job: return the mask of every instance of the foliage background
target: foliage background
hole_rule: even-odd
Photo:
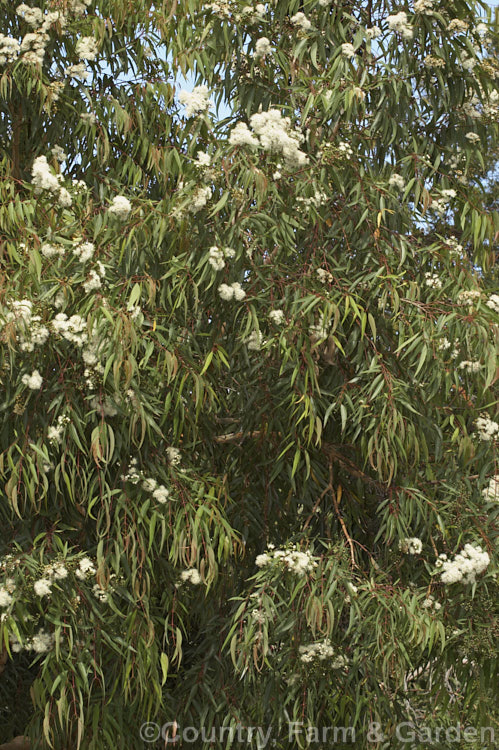
[[[497,726],[497,499],[482,494],[498,471],[494,440],[479,440],[476,418],[497,418],[497,310],[485,304],[497,290],[496,182],[490,178],[497,154],[497,68],[495,32],[475,29],[487,6],[460,0],[428,4],[424,12],[375,0],[366,4],[281,1],[246,11],[240,1],[215,3],[85,2],[44,2],[43,11],[65,13],[49,27],[43,64],[23,63],[23,51],[0,67],[1,227],[1,555],[13,601],[1,611],[5,666],[0,678],[1,741],[26,734],[34,747],[144,747],[138,731],[144,721],[177,721],[180,726],[274,726],[286,738],[288,721],[353,727],[363,739],[371,722],[380,722],[391,748],[396,721],[412,720],[422,726]],[[301,133],[308,162],[289,169],[279,152],[231,145],[229,135],[235,124],[276,107]],[[443,584],[434,562],[440,552],[453,556],[468,542],[480,544],[492,561],[474,585]],[[209,109],[187,118],[174,88],[179,75],[193,75],[231,115],[218,121]],[[301,577],[278,565],[254,566],[269,544],[308,551],[317,564]],[[33,189],[33,160],[44,155],[71,195],[71,206],[60,206],[55,193]],[[23,351],[35,327],[12,314],[14,300],[28,300],[50,333],[45,344]],[[86,81],[68,77],[67,66],[79,64],[79,38],[95,37],[99,50]],[[301,662],[299,647],[326,639],[345,664],[335,670],[328,661]],[[32,31],[11,3],[2,2],[3,34],[21,40]],[[57,335],[52,321],[59,312],[82,317],[86,342]],[[33,584],[61,561],[70,573],[45,596],[36,595]],[[209,261],[209,247],[232,247],[236,255],[218,272]],[[413,38],[389,30],[386,18],[405,9]],[[133,210],[121,220],[108,210],[114,197],[127,196]],[[219,284],[241,283],[245,299],[224,301]],[[95,256],[83,265],[72,251],[81,241],[95,244]],[[40,629],[51,636],[51,648],[38,654],[28,647]],[[404,555],[397,545],[407,537],[422,539],[422,553]],[[261,59],[251,54],[260,37],[268,37],[273,51]],[[85,284],[100,260],[102,286],[86,291]],[[182,570],[199,570],[202,583],[180,585]],[[69,418],[60,441],[48,438],[59,416]],[[147,478],[169,489],[167,503],[156,500]],[[44,381],[33,390],[22,379],[38,369]],[[81,559],[93,560],[92,576],[77,576]],[[305,31],[290,20],[303,11],[312,23]],[[452,18],[468,24],[466,34],[447,31]],[[56,145],[68,155],[61,167],[50,151]],[[41,250],[47,242],[63,250],[49,259]],[[468,289],[479,293],[469,306],[458,295]],[[383,33],[371,42],[364,32],[376,24]],[[199,151],[210,153],[211,167],[196,162]],[[481,363],[476,373],[460,367],[462,360]],[[343,43],[354,44],[355,57],[341,54]],[[389,183],[394,173],[402,175],[403,190]],[[276,309],[284,311],[280,326],[268,314]],[[430,593],[442,607],[423,607]],[[205,187],[210,197],[202,207],[198,192]]]

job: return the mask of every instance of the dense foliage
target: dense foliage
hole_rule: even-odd
[[[411,7],[378,0],[277,0],[250,6],[239,0],[149,2],[145,0],[45,0],[39,7],[2,1],[0,44],[0,383],[2,416],[0,438],[0,742],[24,734],[34,747],[98,749],[164,747],[165,736],[179,747],[265,746],[260,727],[276,748],[329,747],[320,728],[348,727],[357,747],[408,747],[399,724],[412,721],[413,748],[427,747],[429,730],[476,727],[477,740],[443,734],[437,747],[483,747],[499,729],[497,709],[499,504],[497,366],[499,298],[496,259],[499,223],[490,171],[497,155],[499,100],[497,41],[484,5],[474,0],[417,0]]]

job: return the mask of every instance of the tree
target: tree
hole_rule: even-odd
[[[412,10],[376,0],[364,3],[286,0],[248,6],[238,0],[154,4],[145,0],[54,0],[39,7],[2,2],[5,25],[0,39],[1,153],[1,472],[2,479],[0,740],[37,747],[100,749],[175,745],[220,748],[244,742],[280,748],[329,746],[323,728],[340,728],[335,739],[365,747],[428,746],[430,732],[440,731],[438,747],[481,747],[497,733],[497,572],[499,475],[495,451],[499,432],[496,395],[499,298],[495,257],[499,215],[488,205],[484,169],[497,148],[499,100],[495,33],[480,2],[417,0]],[[182,91],[182,76],[195,77],[195,88]]]

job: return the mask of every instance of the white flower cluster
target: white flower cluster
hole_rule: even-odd
[[[198,151],[196,157],[196,163],[198,167],[204,168],[209,167],[211,163],[211,156],[207,153],[202,151]]]
[[[78,57],[82,60],[88,60],[92,61],[96,59],[98,51],[98,45],[96,40],[92,37],[83,37],[78,40],[76,47],[76,53]]]
[[[38,370],[36,368],[31,375],[26,374],[22,376],[22,383],[32,390],[40,390],[43,380],[43,379]]]
[[[472,361],[464,360],[459,363],[459,368],[471,373],[477,372],[482,369],[482,364],[478,361]]]
[[[334,654],[334,650],[329,639],[325,638],[323,642],[318,642],[299,647],[300,659],[303,663],[309,663],[318,660],[322,661],[331,658]]]
[[[406,183],[404,178],[400,175],[396,173],[393,173],[388,181],[389,186],[393,186],[394,187],[401,192],[403,192],[405,188]]]
[[[428,287],[438,289],[442,289],[442,282],[438,274],[433,273],[429,272],[425,272],[425,282]]]
[[[32,181],[35,188],[35,195],[38,195],[41,191],[45,190],[56,198],[58,203],[62,207],[68,207],[72,205],[72,200],[68,191],[63,187],[61,187],[62,175],[56,175],[52,174],[50,167],[45,156],[40,156],[35,159],[32,169]]]
[[[495,435],[499,434],[499,424],[496,422],[490,419],[488,415],[483,415],[476,419],[475,424],[478,431],[478,436],[480,440],[485,441],[489,441],[493,439]]]
[[[316,190],[313,196],[306,197],[300,196],[296,196],[296,201],[301,203],[307,206],[311,206],[318,207],[327,203],[329,199],[327,195],[324,191],[320,190]]]
[[[0,607],[7,607],[12,603],[13,599],[11,591],[12,587],[9,583],[13,579],[9,579],[4,586],[0,586]]]
[[[131,211],[131,203],[125,196],[121,196],[114,197],[111,205],[108,209],[109,214],[116,217],[121,220],[127,219]]]
[[[263,611],[257,609],[253,609],[250,613],[250,616],[253,621],[254,622],[258,624],[263,624],[267,621],[265,620],[267,619]]]
[[[464,290],[459,293],[455,302],[460,305],[468,305],[471,307],[475,301],[479,300],[481,296],[481,292],[477,290]]]
[[[318,277],[320,282],[324,284],[328,283],[332,283],[333,279],[333,275],[326,269],[322,268],[317,268],[316,273]]]
[[[212,246],[209,251],[208,261],[213,268],[217,271],[222,270],[225,266],[225,260],[234,258],[236,254],[232,248],[227,247],[223,249],[219,248],[216,246]]]
[[[63,338],[79,347],[83,347],[88,341],[88,335],[86,331],[87,323],[84,318],[76,314],[69,317],[64,313],[58,313],[51,322],[52,327],[55,333],[62,336]]]
[[[180,450],[174,447],[168,447],[166,450],[167,457],[171,466],[175,466],[180,464],[181,460],[181,454]]]
[[[461,582],[465,584],[474,583],[477,575],[481,573],[486,569],[490,562],[490,558],[487,552],[483,551],[479,545],[466,544],[462,552],[458,553],[453,560],[446,560],[441,554],[440,559],[443,564],[436,567],[442,567],[441,579],[443,583],[449,583]]]
[[[312,26],[310,21],[303,12],[298,12],[290,18],[290,22],[295,26],[303,30],[304,31],[308,31]]]
[[[95,269],[91,269],[87,278],[83,285],[85,292],[88,293],[94,290],[98,289],[102,287],[102,280],[105,276],[105,269],[103,265],[100,261],[97,261]]]
[[[317,565],[317,560],[309,551],[303,552],[299,551],[295,545],[289,549],[274,549],[273,545],[269,545],[266,552],[257,556],[255,562],[257,567],[277,566],[281,567],[283,566],[289,571],[301,577],[308,573],[312,572]]]
[[[256,41],[255,48],[253,55],[255,58],[259,58],[271,53],[272,51],[271,43],[267,37],[261,37]]]
[[[220,296],[222,300],[227,301],[234,299],[238,301],[244,300],[246,293],[239,282],[235,282],[230,285],[223,283],[219,285],[218,290]]]
[[[24,3],[22,3],[16,7],[16,14],[23,18],[25,22],[29,25],[33,27],[37,27],[41,25],[43,21],[43,13],[41,9],[37,7],[31,7]]]
[[[377,26],[372,26],[374,27],[366,28],[364,32],[366,39],[370,40],[378,38],[382,34],[382,30]]]
[[[41,253],[45,258],[49,259],[55,257],[61,257],[65,254],[65,250],[63,246],[59,245],[53,245],[49,243],[43,243],[41,247]]]
[[[466,33],[470,25],[465,21],[457,18],[453,18],[447,26],[447,30],[449,33],[458,34]]]
[[[157,481],[153,478],[148,478],[143,480],[142,485],[141,485],[144,490],[152,494],[153,498],[160,504],[165,504],[167,501],[170,493],[168,489],[163,485],[159,485]]]
[[[260,147],[269,152],[281,153],[288,168],[302,167],[308,163],[308,156],[298,148],[305,138],[298,130],[292,130],[290,117],[283,117],[278,109],[271,109],[265,112],[257,113],[250,117],[250,126],[253,134],[245,123],[239,122],[230,133],[229,142],[232,146],[246,145],[254,147]]]
[[[486,502],[499,502],[499,475],[494,475],[496,476],[490,478],[489,481],[488,487],[483,489],[482,494]]]
[[[93,243],[89,242],[82,242],[76,241],[72,251],[81,263],[85,263],[93,257],[95,251],[95,247]]]
[[[432,609],[436,611],[440,610],[441,606],[440,602],[436,601],[433,596],[434,595],[429,595],[422,603],[422,608],[427,609]]]
[[[246,343],[248,350],[255,351],[260,351],[262,347],[263,341],[263,337],[261,331],[252,331],[248,338],[246,339]]]
[[[66,426],[71,423],[71,419],[66,415],[59,415],[57,420],[57,424],[48,428],[47,434],[47,438],[49,442],[53,445],[60,445],[62,442],[63,434]]]
[[[388,24],[390,30],[400,33],[403,39],[412,39],[413,35],[413,30],[412,26],[408,23],[407,18],[407,14],[403,11],[401,11],[396,14],[388,16],[387,20]]]
[[[188,118],[206,111],[208,111],[212,104],[209,98],[209,92],[208,87],[204,85],[193,87],[193,91],[181,90],[179,94],[179,102],[186,108],[185,113]]]
[[[268,316],[271,322],[275,325],[281,325],[284,321],[285,318],[283,309],[274,309],[269,312]]]
[[[499,313],[499,295],[497,294],[492,294],[486,303],[486,306],[498,313]]]
[[[405,554],[415,555],[421,553],[423,546],[422,541],[418,538],[405,538],[399,541],[399,550]]]
[[[447,205],[457,194],[455,190],[451,189],[446,189],[441,191],[439,198],[432,198],[431,209],[435,211],[439,216],[443,216],[447,209]]]
[[[130,457],[129,462],[129,468],[127,473],[121,476],[122,481],[128,481],[133,484],[136,484],[140,481],[141,477],[137,467],[138,465],[138,459],[135,457]]]
[[[80,579],[80,580],[84,580],[90,577],[96,573],[96,569],[94,564],[92,560],[88,557],[84,557],[79,561],[77,570],[75,572],[76,577]]]
[[[350,58],[354,56],[355,56],[356,50],[355,52],[355,47],[350,43],[343,43],[341,46],[341,54],[343,57]]]
[[[354,152],[350,145],[346,142],[342,141],[340,141],[338,145],[338,150],[342,156],[346,157],[348,160],[352,156]]]
[[[50,595],[52,586],[55,580],[64,580],[68,575],[68,571],[64,563],[60,562],[47,566],[44,571],[44,576],[34,582],[34,590],[37,596],[41,597]]]
[[[198,585],[202,583],[202,579],[199,571],[195,568],[191,568],[183,571],[180,575],[180,581],[183,583],[189,583],[193,585]]]
[[[78,63],[67,67],[64,72],[67,77],[74,78],[82,81],[86,81],[89,76],[89,73],[86,68],[84,63]]]
[[[434,6],[433,0],[416,0],[414,4],[414,12],[417,13],[424,14],[429,16],[434,15],[433,4]]]
[[[18,40],[0,33],[0,65],[4,65],[13,62],[18,56],[20,48],[20,43]]]
[[[480,136],[475,133],[470,131],[471,132],[466,133],[465,137],[472,143],[479,143],[481,139],[480,140]]]
[[[212,194],[211,188],[208,186],[199,186],[190,197],[190,201],[189,210],[191,213],[195,213],[203,209],[206,205]]]
[[[45,653],[51,650],[55,642],[55,635],[48,632],[41,628],[33,637],[27,639],[25,648],[28,650],[32,650],[38,653]],[[22,646],[17,641],[18,651],[22,650]]]

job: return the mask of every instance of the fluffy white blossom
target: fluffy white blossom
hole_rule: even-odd
[[[87,323],[84,318],[76,314],[69,317],[64,313],[58,313],[51,322],[54,332],[60,335],[68,341],[75,344],[80,347],[87,343],[88,335],[86,331]]]
[[[296,26],[300,28],[304,31],[308,31],[312,25],[310,21],[303,12],[298,12],[290,18],[291,23]]]
[[[472,143],[479,143],[481,139],[480,140],[480,136],[473,132],[469,132],[464,136]]]
[[[441,567],[442,568],[441,579],[443,583],[449,583],[461,582],[465,584],[474,583],[477,575],[484,571],[490,563],[489,555],[479,545],[466,544],[462,552],[458,553],[453,560],[444,560]]]
[[[442,289],[442,281],[438,274],[433,273],[429,272],[425,272],[425,282],[428,287],[438,289]]]
[[[413,36],[413,31],[412,26],[408,23],[407,18],[407,14],[403,11],[401,11],[396,14],[388,16],[387,20],[389,29],[397,32],[401,34],[404,39],[411,39]]]
[[[20,43],[17,39],[1,34],[0,35],[0,66],[15,61],[20,51]]]
[[[324,284],[333,282],[333,275],[326,269],[322,268],[318,268],[319,269],[316,269],[317,278],[318,276],[320,282]]]
[[[52,173],[49,165],[45,156],[40,156],[35,159],[32,169],[32,183],[37,191],[46,190],[52,193],[58,193],[60,189],[60,179]]]
[[[51,586],[52,584],[50,578],[42,578],[34,582],[34,590],[38,597],[42,597],[51,593]]]
[[[52,649],[55,641],[55,636],[42,629],[30,639],[27,642],[26,646],[29,650],[33,650],[37,653],[45,653]]]
[[[431,16],[434,15],[433,4],[434,6],[433,0],[416,0],[414,4],[414,12]]]
[[[47,431],[47,437],[48,441],[52,444],[61,444],[65,428],[71,422],[70,418],[66,415],[59,415],[56,425],[50,426]]]
[[[246,295],[239,282],[235,282],[230,285],[223,283],[219,285],[218,290],[220,297],[225,301],[229,301],[233,299],[237,301],[241,301]]]
[[[499,424],[488,417],[488,415],[482,415],[476,419],[475,424],[478,432],[478,436],[481,441],[491,441],[499,432]]]
[[[246,343],[248,350],[257,351],[261,349],[263,341],[262,335],[260,331],[252,331],[248,338],[247,337]]]
[[[40,8],[36,7],[31,7],[24,3],[22,3],[16,7],[16,14],[23,18],[27,24],[34,28],[41,26],[43,19],[43,12]]]
[[[167,458],[172,466],[178,465],[181,461],[181,453],[178,448],[172,447],[168,447],[166,450]]]
[[[212,106],[212,104],[209,98],[209,92],[208,87],[204,85],[196,86],[192,91],[181,90],[179,94],[179,101],[185,108],[185,113],[188,118],[206,111]]]
[[[191,213],[195,213],[205,207],[207,201],[211,198],[212,192],[210,186],[205,186],[201,187],[198,187],[194,193],[192,194],[189,209]]]
[[[471,373],[480,371],[482,367],[481,363],[478,361],[474,361],[462,360],[459,365],[459,369],[465,370]]]
[[[329,639],[325,638],[324,641],[314,643],[302,646],[299,647],[300,659],[303,663],[309,663],[318,660],[322,661],[331,658],[334,654],[334,650]]]
[[[131,203],[126,197],[122,196],[115,196],[110,207],[108,209],[108,213],[115,216],[119,219],[124,220],[128,217],[131,211]]]
[[[374,27],[366,28],[364,33],[367,39],[370,40],[378,38],[382,34],[382,30],[377,26],[372,26]]]
[[[338,145],[338,151],[345,157],[349,159],[353,154],[353,150],[348,142],[340,141]]]
[[[252,134],[245,122],[239,122],[231,131],[229,137],[229,144],[233,146],[244,146],[257,147],[259,143],[258,139]]]
[[[274,549],[273,545],[269,545],[266,552],[256,557],[255,563],[259,568],[277,566],[283,568],[300,577],[308,573],[312,572],[317,565],[317,559],[308,551],[302,552],[297,549],[296,545],[288,549]]]
[[[188,582],[194,585],[198,585],[203,581],[199,572],[196,568],[191,568],[183,571],[180,575],[180,579],[183,583]]]
[[[12,596],[6,588],[2,586],[1,588],[0,586],[0,607],[5,607],[9,606],[13,599]]]
[[[68,158],[66,153],[64,151],[59,145],[56,145],[51,148],[51,152],[54,157],[59,163],[63,163]]]
[[[479,300],[481,296],[481,292],[478,290],[462,290],[458,295],[456,300],[457,304],[462,305],[467,305],[471,306],[474,302]]]
[[[256,42],[255,46],[254,57],[257,58],[270,54],[272,51],[271,43],[267,37],[260,37]]]
[[[276,325],[281,325],[284,321],[284,317],[285,319],[284,313],[282,309],[274,309],[269,312],[269,316],[268,316],[271,322]]]
[[[74,246],[72,250],[73,254],[77,257],[80,262],[85,263],[93,257],[95,251],[95,247],[93,243],[89,242],[78,242]]]
[[[222,249],[216,246],[212,246],[209,250],[209,254],[208,261],[213,268],[217,271],[222,270],[225,266],[224,254]]]
[[[391,175],[388,181],[389,185],[394,187],[402,193],[405,188],[405,184],[406,186],[405,179],[400,175],[395,173]]]
[[[498,313],[499,313],[499,294],[492,294],[486,303],[486,306]]]
[[[197,165],[203,168],[208,167],[210,166],[211,162],[211,158],[209,154],[205,152],[201,151],[199,151],[196,156],[196,161]]]
[[[83,60],[88,60],[92,61],[96,59],[98,51],[98,45],[96,40],[92,37],[83,37],[78,40],[76,47],[76,53],[79,58]]]
[[[86,68],[84,63],[79,63],[68,66],[63,73],[68,77],[83,81],[87,80],[90,75]]]
[[[22,378],[22,383],[32,390],[40,390],[43,380],[43,379],[38,370],[34,370],[31,375],[25,374]]]
[[[405,554],[415,555],[421,553],[423,546],[422,541],[418,538],[405,538],[399,541],[399,550]]]
[[[78,568],[75,572],[76,577],[83,581],[96,573],[96,569],[94,564],[92,560],[88,557],[84,557],[79,561]]]
[[[489,479],[489,483],[487,487],[483,489],[482,494],[486,502],[499,502],[499,475],[495,475]]]
[[[343,43],[341,46],[341,55],[345,57],[350,58],[355,55],[355,47],[350,43]]]
[[[153,492],[152,494],[154,498],[158,503],[162,504],[166,503],[170,493],[168,489],[163,485],[159,485]]]

